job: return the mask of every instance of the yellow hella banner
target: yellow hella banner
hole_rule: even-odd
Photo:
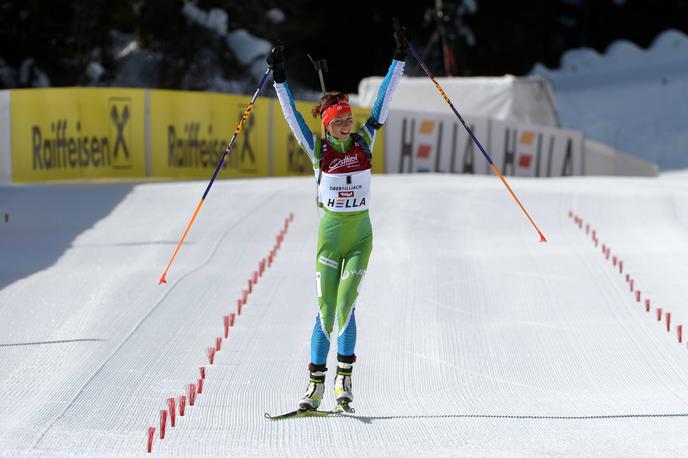
[[[145,90],[92,88],[57,88],[53,89],[12,90],[11,95],[11,116],[13,181],[18,182],[71,179],[145,177],[145,121],[144,116]]]
[[[251,99],[246,96],[184,91],[150,90],[151,177],[174,178],[210,178]],[[263,177],[269,175],[269,123],[270,99],[258,98],[230,154],[226,159],[219,177]]]

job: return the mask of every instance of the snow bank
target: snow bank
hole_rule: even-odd
[[[530,75],[540,75],[552,80],[555,89],[557,109],[562,126],[582,131],[589,137],[636,156],[656,163],[664,170],[688,168],[688,67],[688,37],[679,31],[669,29],[657,37],[650,47],[644,50],[629,42],[621,40],[612,43],[603,54],[586,48],[569,51],[562,56],[560,69],[551,70],[539,64],[533,67]]]

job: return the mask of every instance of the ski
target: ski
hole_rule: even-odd
[[[308,417],[324,417],[332,415],[337,415],[342,413],[336,409],[328,411],[316,410],[311,410],[297,409],[297,410],[274,416],[268,413],[264,414],[265,418],[272,420],[280,420],[289,418]]]
[[[315,410],[299,409],[279,415],[272,415],[268,413],[264,414],[265,418],[271,420],[279,420],[291,418],[308,417],[323,417],[347,414],[352,414],[356,411],[346,403],[337,405],[334,409],[326,411],[324,410]]]

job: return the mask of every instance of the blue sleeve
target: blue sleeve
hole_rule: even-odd
[[[372,109],[371,116],[363,128],[363,138],[367,141],[370,148],[373,149],[377,130],[373,126],[375,123],[380,124],[384,124],[389,112],[389,105],[396,89],[402,77],[405,64],[404,61],[393,60],[385,77],[382,82]]]

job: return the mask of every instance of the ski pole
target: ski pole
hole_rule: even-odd
[[[529,214],[509,185],[502,174],[494,163],[489,155],[478,140],[470,128],[455,107],[445,92],[439,84],[423,61],[418,55],[410,43],[407,41],[409,50],[426,74],[432,81],[446,102],[460,121],[463,126],[466,130],[473,141],[478,147],[483,155],[490,165],[495,173],[503,183],[540,236],[540,242],[546,242],[547,240]],[[395,31],[401,27],[395,17],[394,24]]]
[[[255,92],[251,101],[248,105],[242,116],[228,145],[225,149],[220,159],[212,177],[205,190],[200,201],[197,206],[168,264],[159,281],[159,284],[167,283],[166,279],[166,275],[182,244],[202,206],[225,160],[234,146],[235,142],[247,119],[254,105],[258,95],[263,87],[271,70],[269,67],[264,74]]]

